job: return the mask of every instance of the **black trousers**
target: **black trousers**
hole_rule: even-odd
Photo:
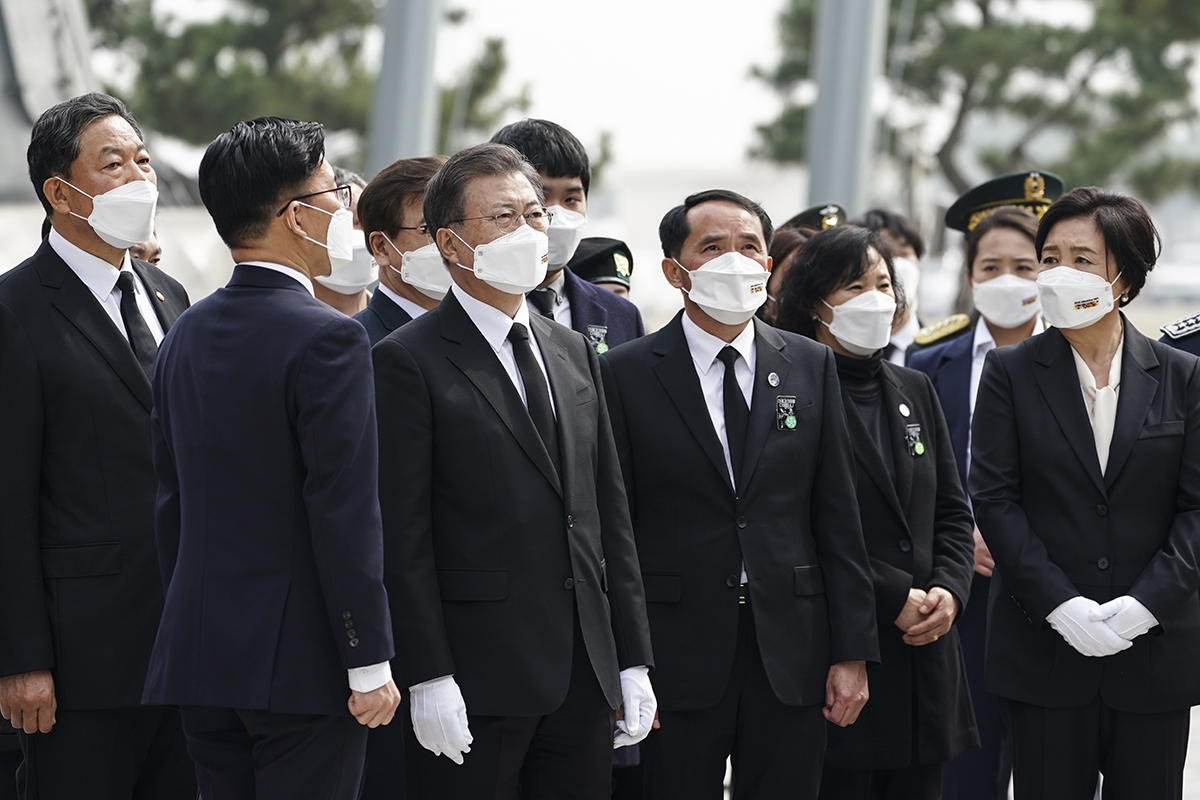
[[[349,716],[304,715],[203,707],[183,707],[181,711],[188,750],[195,763],[203,800],[294,800],[299,797],[317,800],[355,800],[360,787],[368,729]]]
[[[407,689],[405,689],[402,702],[390,724],[368,730],[364,770],[359,800],[403,800],[406,782],[405,761],[406,740],[414,736],[411,724],[411,711]]]
[[[15,731],[0,733],[0,800],[17,800],[16,773],[23,760],[23,755],[20,748],[20,743]],[[0,726],[9,727],[8,721],[0,720]]]
[[[1098,698],[1082,708],[1052,709],[1005,699],[1000,702],[1013,750],[1013,780],[1015,800],[1092,800],[1099,774],[1103,773],[1103,800],[1182,799],[1184,766],[1189,732],[1190,708],[1152,715],[1118,711],[1107,706]]]
[[[408,800],[556,800],[608,800],[611,792],[612,746],[616,718],[595,675],[576,618],[571,678],[565,702],[551,714],[539,717],[498,717],[471,715],[468,704],[468,724],[473,740],[462,766],[422,748],[414,735],[408,737],[407,758]]]
[[[820,800],[940,800],[942,793],[943,764],[937,764],[917,765],[895,769],[848,769],[826,766],[822,780]]]
[[[643,744],[646,797],[655,800],[722,800],[726,758],[732,758],[734,800],[814,800],[818,795],[826,743],[826,725],[821,706],[795,707],[780,703],[769,683],[758,647],[752,611],[747,604],[741,608],[734,661],[726,691],[716,706],[700,710],[660,711],[661,729],[652,732]]]
[[[19,734],[25,758],[17,773],[18,794],[26,800],[196,800],[196,772],[187,754],[178,712],[173,709],[139,707],[104,711],[76,711],[59,709],[56,713],[56,724],[50,733]]]

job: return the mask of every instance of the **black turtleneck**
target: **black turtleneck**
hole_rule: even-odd
[[[872,441],[854,443],[856,447],[874,447],[880,455],[894,485],[896,478],[893,450],[887,416],[884,412],[884,402],[881,376],[883,355],[881,351],[868,358],[856,358],[835,353],[835,361],[846,404],[847,415],[856,413],[864,424]]]

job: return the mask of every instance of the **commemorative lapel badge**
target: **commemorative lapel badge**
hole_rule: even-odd
[[[779,375],[775,372],[771,372],[768,376],[768,384],[772,387],[778,387],[780,383],[780,379]]]
[[[601,355],[605,353],[610,349],[607,340],[607,326],[601,325],[587,325],[587,337],[592,344],[596,353]]]
[[[925,446],[921,438],[921,426],[918,424],[908,424],[906,428],[905,440],[910,453],[914,458],[925,454]]]
[[[160,302],[165,302],[165,297],[161,291],[157,291],[156,290],[155,295]]]
[[[906,418],[910,416],[910,410],[908,406],[904,403],[900,403],[898,409],[901,415]],[[919,425],[918,428],[919,431]]]
[[[776,401],[777,430],[794,430],[797,426],[797,419],[795,415],[796,396],[777,396]]]

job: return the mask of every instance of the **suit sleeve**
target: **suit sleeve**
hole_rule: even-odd
[[[165,400],[162,388],[162,371],[167,359],[160,357],[155,360],[153,387],[154,401],[150,419],[153,464],[158,481],[158,489],[155,507],[155,534],[162,585],[165,593],[169,585],[177,561],[181,527],[181,513],[179,483],[173,454],[168,443]]]
[[[404,345],[386,337],[371,350],[375,368],[375,397],[379,409],[380,495],[384,537],[384,573],[391,609],[398,654],[394,662],[404,686],[411,686],[456,672],[446,631],[434,557],[432,522],[433,420],[430,389],[415,359]]]
[[[1039,625],[1058,605],[1080,594],[1061,568],[1052,562],[1044,544],[1032,527],[1020,503],[1021,466],[1020,447],[1012,383],[998,351],[988,353],[981,376],[972,425],[971,470],[968,478],[976,523],[988,546],[1007,587],[1033,623]]]
[[[317,567],[331,629],[345,668],[349,669],[381,663],[393,657],[392,629],[383,579],[383,544],[378,498],[378,463],[372,368],[366,334],[361,325],[346,317],[324,325],[309,345],[298,371],[295,394],[297,406],[296,431],[306,475],[303,491]]]
[[[608,597],[619,668],[644,665],[653,667],[653,661],[643,585],[627,497],[627,481],[623,466],[628,462],[628,449],[621,455],[616,444],[599,360],[592,347],[586,348],[592,379],[599,397],[598,410],[599,417],[597,475],[597,500],[600,514],[602,542],[609,588]],[[620,418],[624,428],[623,413]]]
[[[1193,361],[1186,387],[1185,403],[1186,412],[1183,449],[1179,467],[1175,516],[1165,542],[1138,577],[1129,593],[1141,602],[1160,620],[1170,619],[1176,609],[1196,593],[1200,583],[1200,361]]]
[[[939,585],[952,593],[958,603],[958,614],[962,613],[970,594],[974,564],[974,522],[960,481],[948,427],[935,390],[930,379],[922,374],[926,393],[926,401],[932,410],[935,422],[935,448],[937,479],[933,540],[933,572],[928,588]]]
[[[0,303],[0,379],[5,387],[0,392],[0,561],[0,667],[0,677],[55,667],[55,661],[49,614],[46,605],[40,554],[39,503],[44,415],[44,400],[39,369],[32,347],[21,324],[8,306]]]
[[[811,525],[827,594],[833,663],[861,660],[877,664],[880,659],[876,628],[875,601],[870,568],[861,528],[854,478],[854,466],[851,446],[832,349],[825,348],[822,426],[811,502],[812,514]]]

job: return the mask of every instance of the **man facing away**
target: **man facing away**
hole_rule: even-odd
[[[369,346],[363,326],[315,299],[311,280],[331,272],[331,254],[350,247],[349,198],[324,158],[324,135],[319,123],[261,118],[237,124],[209,145],[198,172],[201,197],[237,263],[229,283],[193,308],[164,341],[155,372],[154,455],[159,484],[156,524],[166,601],[146,683],[144,702],[180,706],[189,751],[197,765],[201,794],[213,800],[281,800],[304,797],[350,800],[358,795],[368,727],[389,723],[400,700],[387,663],[393,654],[391,624],[382,578],[382,541],[377,494],[376,435]]]

